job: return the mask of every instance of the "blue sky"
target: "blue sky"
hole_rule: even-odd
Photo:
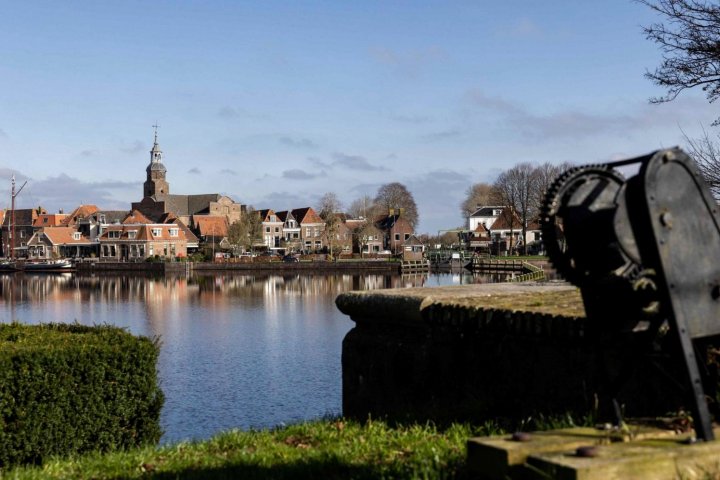
[[[373,196],[382,183],[401,181],[413,194],[420,210],[419,231],[431,233],[463,224],[458,207],[471,183],[493,181],[500,171],[522,161],[592,163],[636,155],[682,143],[682,130],[695,137],[719,115],[698,90],[665,105],[650,105],[647,98],[664,93],[642,76],[661,62],[660,51],[642,35],[641,26],[658,20],[648,8],[629,0],[587,1],[253,1],[12,2],[0,0],[0,179],[8,178],[0,190],[0,208],[9,205],[9,179],[13,172],[28,184],[18,199],[20,205],[70,210],[82,202],[108,209],[125,209],[140,198],[156,120],[172,193],[222,193],[258,208],[284,209],[315,205],[322,194],[334,191],[346,205],[365,194]]]

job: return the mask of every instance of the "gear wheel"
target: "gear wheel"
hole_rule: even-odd
[[[550,260],[556,270],[561,276],[575,285],[582,286],[593,272],[588,263],[589,256],[583,251],[590,247],[589,243],[596,239],[591,232],[585,232],[587,226],[582,221],[583,212],[595,212],[605,209],[613,213],[616,208],[616,198],[625,181],[619,173],[604,165],[589,165],[571,169],[560,175],[547,190],[541,210],[540,222],[545,247]],[[587,248],[574,245],[571,240],[582,241],[588,244]],[[579,233],[583,234],[583,239],[569,238]],[[633,269],[631,265],[627,265],[628,270]]]

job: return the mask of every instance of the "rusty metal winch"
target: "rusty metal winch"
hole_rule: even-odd
[[[671,336],[680,354],[696,436],[703,440],[713,440],[712,426],[701,373],[706,359],[695,354],[698,340],[720,334],[720,227],[717,204],[689,156],[678,148],[656,151],[646,156],[611,163],[573,168],[558,177],[547,192],[541,215],[541,225],[545,247],[552,263],[564,278],[580,287],[589,323],[595,336],[611,339],[626,336],[641,337],[652,343],[659,335]],[[628,169],[639,166],[638,172],[626,179],[618,169]]]

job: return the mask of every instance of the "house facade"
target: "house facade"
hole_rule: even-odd
[[[280,218],[276,212],[271,209],[257,210],[257,213],[260,217],[262,222],[262,235],[263,241],[266,247],[271,250],[281,248],[281,244],[284,237],[283,227],[284,221]]]
[[[403,217],[401,213],[397,213],[391,208],[388,215],[379,218],[376,222],[377,228],[383,232],[384,240],[384,248],[391,251],[394,255],[402,252],[403,244],[413,235],[414,230],[408,221]]]
[[[43,228],[34,233],[27,243],[28,258],[33,259],[78,258],[88,258],[97,256],[98,244],[93,242],[74,227],[52,226]]]
[[[187,243],[184,232],[178,225],[170,224],[137,224],[130,223],[118,225],[109,225],[99,238],[99,257],[101,261],[143,261],[147,258],[157,256],[167,258],[182,257],[187,256]]]
[[[291,213],[298,223],[300,228],[300,238],[303,250],[307,252],[316,252],[321,251],[324,245],[323,240],[324,235],[325,223],[311,207],[304,207],[306,208],[294,209]]]

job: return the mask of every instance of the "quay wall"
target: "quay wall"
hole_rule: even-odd
[[[88,262],[76,264],[77,273],[124,272],[143,272],[156,274],[194,272],[248,272],[267,271],[309,273],[331,273],[356,272],[385,274],[400,273],[400,262],[367,261],[365,262],[303,262],[295,263],[273,262],[240,263],[210,262]]]
[[[466,421],[481,422],[490,418],[527,419],[540,413],[554,414],[599,412],[609,422],[612,405],[608,395],[619,371],[627,372],[628,380],[617,396],[627,415],[666,414],[684,403],[679,390],[674,391],[666,374],[678,370],[680,365],[665,358],[655,358],[656,366],[650,367],[634,354],[638,349],[621,341],[606,344],[590,335],[580,295],[576,288],[562,285],[501,284],[344,293],[337,298],[336,305],[356,323],[342,343],[342,389],[343,415],[357,419],[380,418],[402,421]]]

